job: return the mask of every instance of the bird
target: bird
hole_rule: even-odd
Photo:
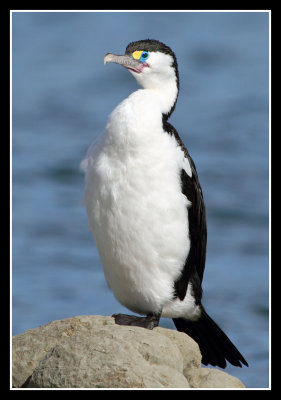
[[[150,329],[157,327],[161,317],[172,319],[177,330],[185,333],[196,341],[201,351],[203,364],[225,368],[228,362],[237,367],[248,366],[247,362],[229,338],[207,313],[202,303],[202,283],[206,258],[207,233],[206,214],[203,195],[195,164],[177,131],[168,121],[176,105],[179,92],[179,76],[177,59],[170,47],[155,39],[132,41],[126,46],[125,54],[119,55],[107,53],[104,58],[104,64],[115,63],[124,67],[133,75],[140,87],[120,103],[110,114],[104,130],[91,145],[81,163],[81,167],[85,173],[84,203],[87,211],[89,228],[92,234],[99,253],[106,280],[116,299],[125,307],[136,315],[113,314],[116,324],[134,326]]]

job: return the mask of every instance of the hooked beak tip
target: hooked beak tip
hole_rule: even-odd
[[[104,65],[108,62],[112,61],[111,60],[111,56],[110,58],[111,54],[109,53],[107,53],[104,58]]]

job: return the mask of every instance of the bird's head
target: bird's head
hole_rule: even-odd
[[[107,53],[104,58],[104,63],[112,62],[122,65],[131,72],[141,86],[145,89],[150,89],[158,91],[164,101],[165,99],[167,104],[165,108],[164,114],[168,116],[171,114],[175,106],[178,94],[179,84],[178,70],[176,56],[170,48],[164,44],[156,40],[147,39],[130,43],[127,47],[124,55],[118,55]]]

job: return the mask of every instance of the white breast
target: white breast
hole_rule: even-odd
[[[93,234],[101,259],[107,281],[117,299],[125,306],[135,312],[142,314],[159,311],[173,299],[173,283],[180,274],[189,250],[187,206],[188,201],[181,191],[180,172],[183,167],[191,174],[190,167],[173,136],[163,133],[161,112],[158,108],[158,102],[152,91],[140,89],[125,100],[112,112],[104,133],[89,150],[86,159],[81,163],[86,172],[86,186],[84,195],[89,221],[89,227]]]

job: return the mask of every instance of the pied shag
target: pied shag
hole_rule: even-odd
[[[177,329],[188,334],[198,343],[202,356],[202,363],[225,368],[227,361],[236,366],[249,365],[226,335],[209,316],[202,305],[202,282],[205,265],[207,236],[205,207],[201,188],[194,163],[176,130],[168,120],[175,107],[179,91],[179,78],[176,56],[168,46],[156,40],[147,39],[129,43],[124,55],[105,54],[104,63],[117,63],[128,69],[142,87],[120,103],[110,115],[104,132],[90,147],[81,165],[86,173],[84,199],[87,210],[89,225],[99,252],[107,283],[120,303],[133,312],[146,317],[121,314],[114,314],[115,322],[121,325],[132,325],[152,329],[158,325],[160,317],[172,318]]]

